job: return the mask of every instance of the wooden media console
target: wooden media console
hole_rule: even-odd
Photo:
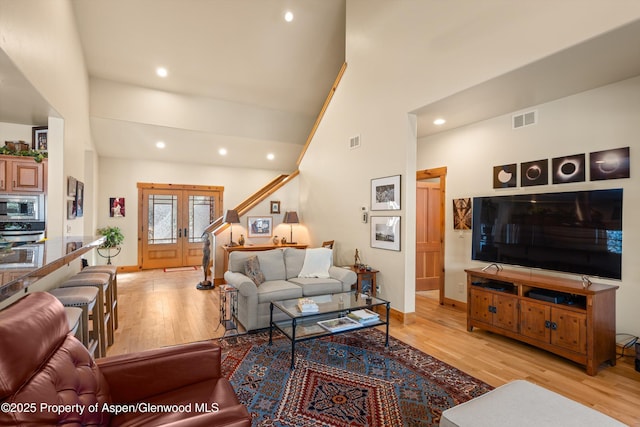
[[[512,270],[497,270],[467,269],[467,328],[470,332],[476,327],[528,343],[586,366],[586,372],[590,375],[596,375],[600,365],[606,361],[615,366],[616,360],[615,328],[616,310],[615,297],[618,286],[592,283],[588,286],[581,281]]]

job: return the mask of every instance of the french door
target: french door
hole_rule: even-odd
[[[184,186],[156,184],[138,184],[140,201],[139,234],[139,264],[142,269],[149,269],[201,265],[203,244],[202,235],[205,228],[221,215],[222,187],[198,186]]]

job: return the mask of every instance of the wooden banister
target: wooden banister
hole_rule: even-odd
[[[236,206],[235,208],[240,216],[245,214],[258,204],[274,193],[289,182],[299,174],[298,169],[290,174],[281,174]],[[211,233],[215,236],[219,234],[227,228],[230,224],[223,223],[223,217],[218,218],[205,229],[203,233]]]

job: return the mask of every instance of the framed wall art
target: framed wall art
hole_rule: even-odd
[[[75,219],[76,217],[76,204],[75,200],[67,200],[67,219]]]
[[[454,230],[471,230],[472,222],[472,203],[471,198],[461,198],[457,199],[453,199]]]
[[[517,164],[514,163],[512,164],[503,165],[499,166],[495,166],[493,170],[493,189],[516,187],[517,183]]]
[[[48,152],[48,127],[44,126],[38,127],[32,127],[32,149],[43,152]]]
[[[250,216],[247,220],[248,237],[271,237],[273,228],[272,224],[273,222],[273,218],[269,216],[265,217]]]
[[[70,176],[68,177],[67,188],[67,196],[71,197],[75,197],[76,196],[77,186],[77,181],[74,177]]]
[[[273,214],[279,214],[281,213],[280,208],[280,201],[270,201],[270,213]]]
[[[524,187],[528,186],[547,185],[548,183],[548,158],[539,160],[521,163],[521,185]]]
[[[115,198],[110,198],[110,217],[125,217],[125,197],[117,197]]]
[[[621,148],[590,153],[590,180],[593,181],[613,179],[630,178],[630,166],[629,147]]]
[[[400,251],[400,216],[372,216],[370,221],[371,225],[371,247],[375,248]]]
[[[84,189],[84,184],[83,182],[77,181],[77,185],[75,198],[76,210],[76,217],[82,217],[83,215],[83,211]]]
[[[388,210],[400,210],[401,206],[401,188],[400,190],[401,178],[400,174],[394,176],[372,179],[371,182],[371,211]]]
[[[578,154],[569,156],[554,158],[552,160],[552,180],[553,184],[559,184],[585,181],[585,154]]]

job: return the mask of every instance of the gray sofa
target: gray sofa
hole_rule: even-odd
[[[351,270],[331,265],[328,271],[330,278],[304,277],[298,277],[304,265],[306,249],[286,248],[280,248],[264,251],[234,251],[229,254],[228,270],[224,274],[225,282],[238,288],[238,321],[248,331],[269,327],[271,301],[350,291],[352,286],[357,280],[356,274]],[[265,281],[257,286],[251,278],[244,274],[246,260],[253,256],[257,256]],[[275,309],[274,316],[277,320],[285,317]]]

